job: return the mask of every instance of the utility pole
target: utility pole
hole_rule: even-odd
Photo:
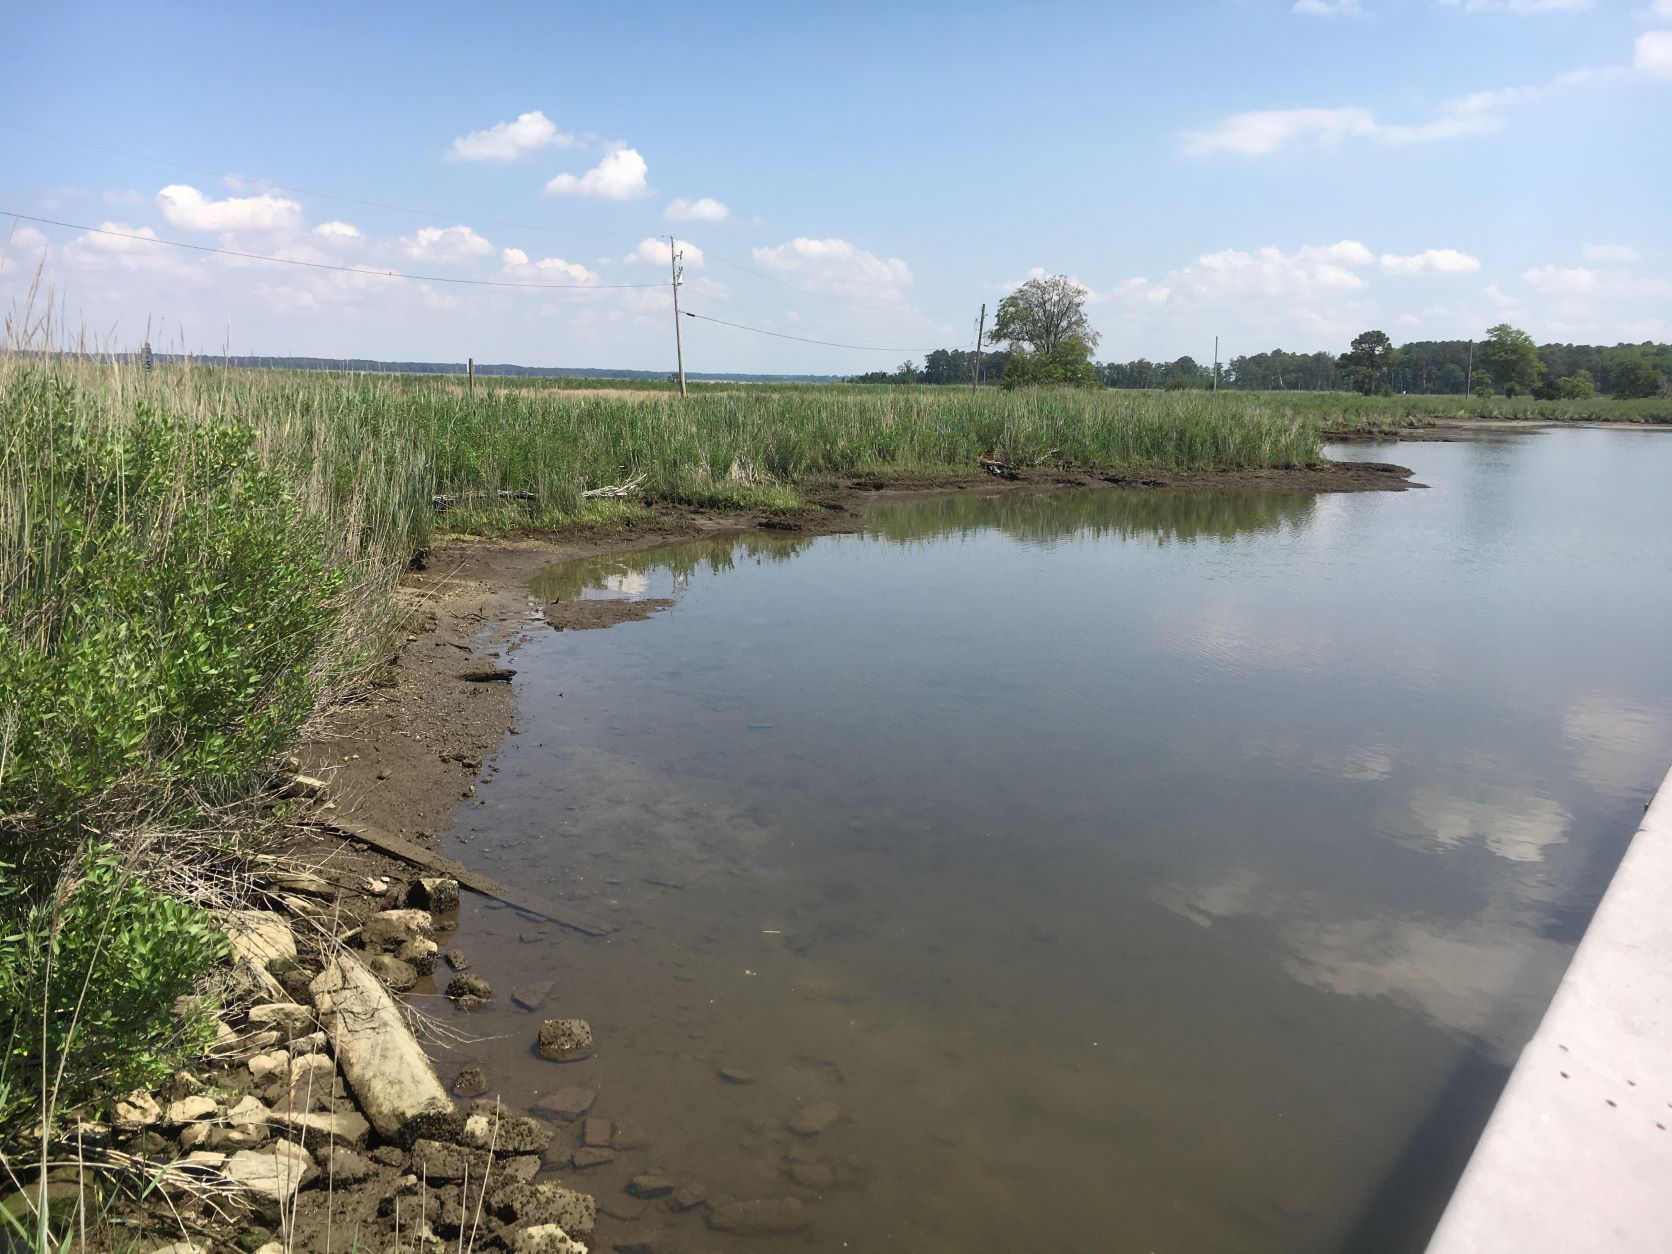
[[[474,394],[474,363],[473,358],[467,358],[467,391],[469,396],[473,398]]]
[[[977,388],[981,380],[982,346],[984,335],[985,311],[985,302],[981,306],[976,347],[974,372],[972,384],[972,389]]]
[[[1215,341],[1212,383],[1212,391],[1217,392],[1219,377],[1219,338],[1216,334]]]
[[[683,255],[677,249],[677,242],[674,236],[669,234],[673,303],[675,323],[679,390],[681,397],[687,396],[687,389],[683,356],[681,316],[679,305],[679,290],[682,273],[681,260]]]
[[[1472,368],[1473,348],[1473,340],[1469,340],[1468,361],[1463,389],[1463,395],[1470,395],[1473,391],[1473,372]]]

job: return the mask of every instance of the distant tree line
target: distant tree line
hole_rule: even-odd
[[[1672,345],[1649,342],[1608,346],[1564,344],[1536,345],[1528,334],[1504,323],[1491,328],[1481,340],[1414,341],[1397,347],[1381,330],[1357,335],[1345,353],[1293,353],[1279,349],[1234,357],[1215,368],[1186,355],[1173,361],[1091,362],[1098,338],[1084,315],[1085,290],[1063,276],[1029,280],[1001,303],[989,341],[996,346],[979,353],[980,383],[1005,387],[1050,384],[1135,389],[1229,389],[1271,391],[1354,391],[1392,393],[1505,395],[1584,399],[1600,393],[1623,398],[1653,397],[1665,391],[1672,376]],[[894,370],[854,376],[853,383],[969,385],[977,380],[977,352],[966,349],[938,349],[928,355],[921,366],[909,359]]]

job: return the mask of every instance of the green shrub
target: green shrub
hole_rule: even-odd
[[[214,1040],[214,1020],[207,1006],[177,1016],[172,1007],[226,952],[226,942],[203,911],[154,891],[106,846],[88,845],[66,869],[56,891],[42,900],[29,900],[15,867],[0,862],[0,1073],[0,1131],[38,1116],[43,1082],[59,1108],[163,1080],[181,1056],[200,1050]]]
[[[303,516],[279,475],[254,458],[252,431],[236,424],[177,420],[142,401],[118,421],[97,411],[73,383],[45,371],[10,373],[3,396],[5,492],[0,521],[0,841],[26,885],[41,888],[90,832],[172,819],[189,806],[233,800],[288,746],[315,703],[319,657],[328,644],[341,574],[328,567],[320,524]]]

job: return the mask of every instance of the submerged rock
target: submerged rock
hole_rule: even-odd
[[[538,1049],[541,1056],[549,1060],[569,1061],[585,1057],[592,1051],[593,1037],[589,1024],[585,1020],[573,1018],[544,1020],[539,1033]]]
[[[708,1224],[712,1229],[737,1235],[766,1235],[788,1233],[798,1231],[806,1225],[805,1207],[799,1198],[787,1198],[728,1203],[715,1208],[708,1216]]]
[[[472,1067],[462,1070],[454,1081],[453,1090],[456,1095],[463,1097],[476,1097],[486,1092],[488,1087],[483,1071],[479,1068]]]
[[[790,1120],[788,1126],[790,1131],[799,1136],[807,1137],[819,1135],[840,1117],[840,1108],[835,1102],[820,1102],[805,1107]]]
[[[473,999],[478,1003],[483,1003],[492,998],[492,988],[487,980],[479,976],[466,974],[455,976],[448,984],[445,991],[447,997],[461,1003],[466,999]]]
[[[595,1090],[585,1087],[571,1086],[557,1089],[534,1102],[533,1109],[568,1122],[585,1115],[595,1102],[597,1094]]]

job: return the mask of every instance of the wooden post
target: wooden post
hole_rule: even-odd
[[[687,396],[687,389],[683,357],[681,315],[679,305],[679,290],[681,279],[681,268],[679,263],[682,255],[676,251],[676,238],[670,234],[670,259],[676,338],[676,347],[679,390],[681,397]]]
[[[985,309],[985,303],[982,303],[980,313],[974,370],[972,382],[972,389],[978,388],[981,380],[982,344],[984,337]]]
[[[473,358],[467,358],[467,391],[469,396],[473,398],[474,394],[474,363]]]

